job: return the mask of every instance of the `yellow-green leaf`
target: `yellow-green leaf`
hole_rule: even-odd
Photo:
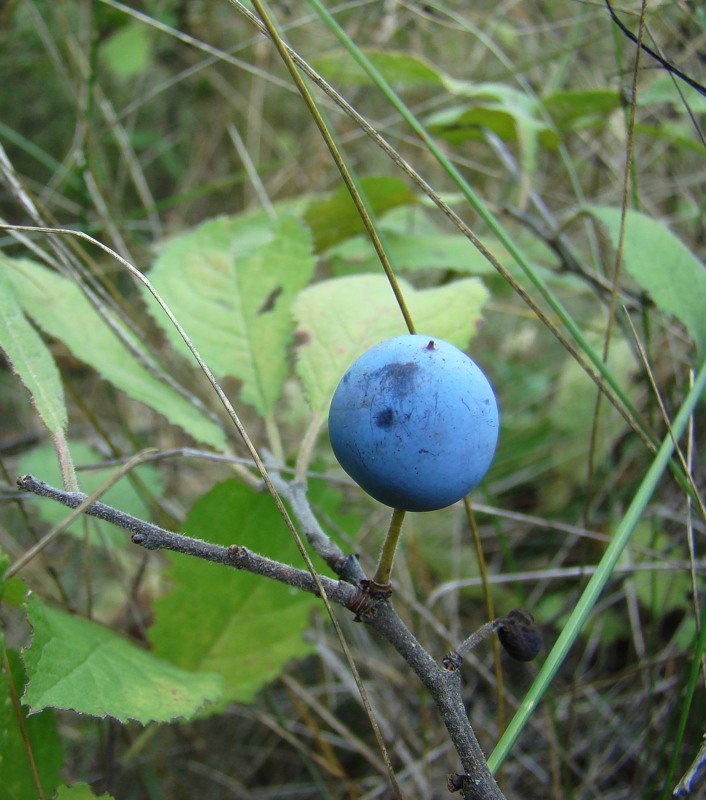
[[[637,211],[628,210],[626,214],[622,251],[625,267],[633,279],[646,291],[661,310],[674,316],[682,322],[703,355],[706,350],[706,316],[704,312],[704,300],[706,296],[706,268],[680,239],[661,222]],[[613,247],[617,247],[620,237],[621,209],[616,207],[598,206],[588,206],[588,212],[598,220],[608,232]]]
[[[441,72],[429,61],[419,56],[401,51],[383,50],[371,48],[361,48],[362,52],[389,83],[404,87],[443,87],[444,80]],[[343,85],[356,85],[373,86],[375,81],[357,64],[346,50],[339,49],[315,58],[312,62],[313,67],[329,81]]]
[[[135,720],[144,724],[151,721],[167,721],[180,717],[190,718],[207,703],[220,699],[223,683],[218,675],[189,672],[138,647],[116,633],[93,622],[47,606],[34,594],[28,600],[28,616],[34,632],[31,645],[23,654],[26,671],[29,679],[22,701],[34,712],[47,708],[67,709],[97,717],[110,716],[120,721]]]
[[[386,277],[378,275],[360,275],[326,281],[314,285],[301,292],[294,307],[298,328],[297,371],[304,385],[313,410],[326,411],[336,386],[347,368],[364,351],[383,339],[406,333],[406,327]],[[488,297],[487,289],[478,278],[467,278],[439,288],[416,290],[404,280],[399,282],[418,333],[442,338],[465,350],[482,317],[482,309]]]
[[[0,260],[0,347],[5,353],[13,369],[30,392],[37,412],[48,430],[55,435],[61,435],[66,428],[67,418],[63,389],[59,372],[48,348],[37,331],[27,319],[17,300],[13,287],[3,263]]]
[[[221,428],[192,405],[190,401],[144,367],[91,304],[76,283],[30,260],[12,260],[3,258],[1,263],[10,279],[17,298],[24,310],[42,330],[63,342],[75,357],[91,366],[115,387],[162,414],[172,423],[181,427],[197,440],[220,449],[225,448],[225,435]],[[124,328],[124,335],[131,340],[138,353],[145,348]],[[122,328],[120,321],[116,319],[114,323]]]
[[[288,348],[292,337],[291,302],[298,291],[309,282],[314,268],[311,238],[306,226],[289,215],[271,223],[265,219],[248,231],[242,219],[221,217],[209,221],[169,242],[156,261],[150,273],[152,282],[186,330],[201,354],[218,377],[233,376],[242,380],[242,398],[262,415],[273,413],[288,371]],[[163,325],[172,342],[183,352],[183,345],[162,315],[156,313],[155,319]]]

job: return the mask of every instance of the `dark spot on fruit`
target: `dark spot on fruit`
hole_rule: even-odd
[[[389,396],[396,397],[412,394],[415,389],[415,376],[419,369],[417,364],[410,362],[404,363],[392,363],[373,373],[380,376],[380,385],[382,392]]]
[[[433,340],[430,340],[425,349],[428,350],[434,350],[435,348],[435,344]]]
[[[392,426],[394,419],[394,413],[391,407],[386,407],[386,408],[376,413],[374,418],[376,426],[387,429]]]

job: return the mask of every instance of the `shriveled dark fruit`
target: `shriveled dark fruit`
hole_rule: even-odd
[[[533,660],[538,654],[542,645],[541,634],[532,615],[524,609],[517,608],[508,613],[502,620],[497,630],[498,638],[509,656],[516,660],[525,662]]]

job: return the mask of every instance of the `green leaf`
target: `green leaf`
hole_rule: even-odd
[[[193,407],[190,401],[153,375],[141,365],[95,309],[77,285],[72,281],[30,260],[11,260],[0,256],[0,265],[6,269],[18,299],[27,314],[48,334],[62,341],[76,358],[88,364],[118,389],[162,414],[172,423],[181,427],[195,439],[219,449],[225,449],[225,435],[221,428]],[[137,351],[144,351],[144,347],[125,329],[125,337],[132,341]],[[119,328],[124,328],[118,320],[113,320]]]
[[[643,124],[636,124],[634,128],[634,134],[643,137],[649,136],[654,139],[667,142],[670,146],[682,148],[703,155],[703,145],[696,135],[691,121],[687,118],[679,118],[672,120],[667,120],[662,118],[657,125]],[[694,198],[693,206],[695,210],[693,217],[700,221],[702,214],[697,198]],[[677,198],[686,202],[688,198]],[[680,216],[683,220],[683,211]]]
[[[360,50],[389,83],[402,87],[442,87],[444,83],[442,74],[431,62],[419,56],[412,55],[407,52],[366,48]],[[333,51],[313,59],[312,66],[330,82],[345,86],[371,86],[376,85],[371,77],[351,57],[347,51],[342,49]]]
[[[179,555],[171,555],[167,576],[175,589],[155,603],[155,623],[149,634],[156,654],[185,668],[220,672],[225,682],[224,701],[250,702],[264,684],[276,678],[288,661],[311,652],[313,646],[304,639],[311,611],[318,601],[312,596],[259,576],[214,565]],[[191,535],[204,536],[214,543],[224,545],[236,544],[284,563],[301,563],[301,558],[269,495],[259,494],[234,480],[218,485],[194,504],[183,528]]]
[[[506,142],[517,142],[520,146],[523,169],[532,174],[536,168],[536,153],[539,145],[548,148],[556,148],[559,143],[558,134],[543,120],[541,109],[537,100],[505,84],[493,83],[483,83],[477,84],[465,81],[446,80],[447,85],[454,95],[471,98],[472,103],[464,103],[438,112],[427,118],[426,125],[431,132],[457,145],[469,140],[484,140],[487,130]]]
[[[706,316],[703,309],[706,292],[706,268],[676,235],[661,222],[636,211],[628,210],[626,216],[622,253],[626,269],[633,279],[649,294],[656,305],[664,312],[674,316],[683,323],[689,334],[696,343],[702,356],[706,351]],[[606,228],[614,249],[618,247],[620,232],[621,208],[591,205],[586,210]]]
[[[10,679],[19,702],[25,678],[18,653],[10,649],[6,651],[11,676],[0,666],[0,796],[6,800],[23,800],[37,797],[36,786],[32,774],[26,748],[18,722],[16,708],[10,697]],[[50,797],[60,782],[60,772],[64,759],[55,714],[49,710],[30,716],[22,709],[22,718],[28,739],[28,744],[34,760],[45,797]],[[0,633],[0,650],[4,644]]]
[[[558,130],[568,132],[589,126],[606,119],[612,112],[621,106],[620,94],[615,89],[589,89],[587,90],[565,90],[557,91],[543,98],[544,105]]]
[[[481,252],[474,247],[464,236],[441,233],[417,234],[404,234],[394,233],[386,235],[386,243],[390,246],[394,263],[398,268],[413,271],[421,269],[440,269],[475,275],[495,274],[494,268]]]
[[[5,604],[19,608],[23,605],[26,596],[27,590],[23,580],[17,577],[5,578],[5,573],[10,565],[10,559],[4,551],[0,548],[0,601]],[[0,631],[0,640],[2,635]]]
[[[136,77],[148,67],[151,56],[151,39],[148,30],[145,25],[134,22],[128,22],[115,32],[102,44],[100,54],[102,60],[106,67],[117,78],[124,80]]]
[[[306,211],[305,217],[314,237],[316,252],[324,252],[337,243],[365,231],[363,223],[348,190],[342,186],[326,198],[312,201]],[[415,204],[418,200],[411,189],[399,179],[390,177],[366,177],[360,181],[367,203],[374,214],[379,217],[389,210],[402,206]]]
[[[600,417],[600,423],[593,432],[596,403],[594,387],[586,378],[585,372],[573,358],[567,358],[563,363],[555,379],[547,412],[554,428],[559,433],[561,445],[553,448],[551,459],[556,472],[556,480],[547,494],[561,495],[556,482],[569,487],[584,486],[586,478],[584,465],[591,449],[593,466],[597,469],[608,460],[618,440],[627,428],[625,420],[608,407],[603,407]],[[635,372],[636,364],[632,348],[619,333],[615,332],[612,336],[608,364],[614,374],[624,376],[627,391],[634,389],[634,382],[630,383],[630,376]],[[589,336],[589,341],[598,348],[603,340],[598,336]]]
[[[387,279],[379,275],[360,275],[326,281],[314,285],[301,292],[293,308],[298,327],[297,371],[303,383],[313,409],[325,412],[338,382],[347,368],[362,352],[383,339],[406,333],[406,328]],[[418,332],[446,340],[464,349],[473,336],[480,321],[482,309],[488,297],[488,291],[478,278],[467,278],[439,288],[416,290],[404,280],[399,283]]]
[[[494,275],[495,271],[489,261],[462,235],[445,231],[436,225],[420,205],[403,207],[390,211],[380,222],[379,228],[386,251],[395,269],[414,271],[425,269],[439,269],[474,275]],[[367,234],[363,234],[351,238],[333,247],[326,252],[326,257],[334,262],[334,276],[340,275],[335,270],[349,269],[345,274],[380,271],[379,259]],[[511,262],[506,250],[491,238],[484,237],[483,243],[499,260]],[[340,261],[346,262],[343,266],[339,266]]]
[[[635,594],[641,605],[658,619],[662,619],[665,615],[676,610],[687,610],[692,581],[687,571],[674,569],[673,571],[641,569],[642,564],[653,559],[644,555],[640,550],[647,550],[676,559],[680,556],[673,538],[661,530],[655,530],[649,522],[645,521],[637,524],[629,546],[636,551],[629,560],[623,555],[622,562],[635,567],[635,571],[629,578],[635,589]]]
[[[208,702],[218,702],[222,691],[221,677],[213,674],[195,674],[156,657],[110,630],[90,621],[46,606],[36,595],[31,595],[28,602],[29,620],[34,632],[30,647],[22,653],[29,681],[22,700],[34,713],[48,707],[73,710],[79,713],[100,717],[110,716],[120,721],[135,720],[144,724],[153,721],[163,722],[182,717],[190,718]]]
[[[683,115],[687,117],[686,108],[690,109],[691,113],[695,116],[706,112],[706,98],[703,93],[681,81],[675,82],[671,75],[664,73],[656,78],[649,86],[640,90],[637,96],[637,104],[642,107],[664,103],[669,104],[681,111]]]
[[[56,795],[55,800],[93,800],[96,796],[89,785],[84,783],[78,783],[71,786],[61,786]],[[102,793],[99,797],[108,798],[112,798],[112,794]]]
[[[384,230],[385,249],[391,262],[397,270],[417,271],[424,269],[438,269],[477,275],[494,274],[494,269],[485,257],[463,236],[438,232],[431,230],[427,233],[405,233]],[[337,257],[357,266],[358,273],[363,270],[379,272],[380,262],[368,237],[360,236],[346,241],[328,251],[327,256],[332,258]]]
[[[315,264],[309,231],[297,220],[289,215],[254,231],[247,231],[240,220],[223,217],[208,221],[194,230],[172,239],[157,259],[150,273],[152,282],[186,330],[201,354],[218,377],[233,376],[242,380],[242,399],[263,415],[273,414],[288,372],[287,349],[292,337],[291,303],[296,293],[311,280]],[[155,315],[175,346],[183,352],[183,343],[162,315]]]
[[[138,518],[149,519],[152,512],[146,497],[135,486],[128,476],[124,476],[101,497],[102,501]],[[54,447],[46,446],[38,447],[26,452],[21,458],[18,465],[19,473],[35,475],[51,485],[61,485],[61,473]],[[106,522],[88,516],[74,522],[66,531],[82,539],[87,526],[91,543],[95,545],[106,545],[110,547],[122,547],[128,545],[129,537],[125,532]],[[115,471],[115,467],[97,469],[79,470],[78,475],[81,491],[89,495],[101,486]],[[70,453],[74,464],[79,467],[97,464],[104,460],[98,452],[83,442],[70,442]],[[133,471],[148,491],[157,496],[161,494],[160,471],[152,464],[142,464]],[[58,503],[38,502],[34,506],[39,516],[51,526],[58,524],[66,517],[70,510]]]
[[[67,416],[64,395],[60,375],[50,352],[41,337],[25,316],[17,300],[7,273],[0,265],[0,347],[5,353],[13,369],[31,393],[36,410],[48,430],[55,435],[60,435],[67,428]]]

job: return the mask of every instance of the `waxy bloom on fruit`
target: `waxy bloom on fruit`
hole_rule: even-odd
[[[450,343],[429,336],[414,334],[385,340],[364,353],[347,371],[335,391],[329,414],[329,435],[334,454],[345,471],[372,497],[391,507],[408,511],[431,511],[453,504],[478,485],[490,467],[496,447],[499,428],[498,408],[493,390],[484,374],[470,357]]]

